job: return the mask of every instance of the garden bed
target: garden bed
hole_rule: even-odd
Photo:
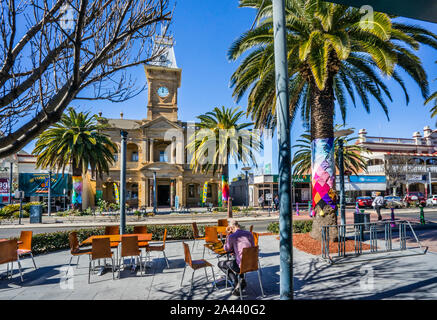
[[[313,239],[308,233],[294,233],[293,236],[293,246],[298,249],[307,253],[315,255],[321,255],[321,241]],[[346,240],[346,252],[351,252],[355,251],[354,240]],[[330,242],[329,247],[329,253],[338,253],[338,242]],[[370,249],[370,245],[363,243],[362,248],[363,251]]]

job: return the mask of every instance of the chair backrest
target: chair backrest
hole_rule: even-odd
[[[122,257],[131,256],[137,256],[139,253],[138,241],[138,237],[136,236],[122,235],[121,240],[121,255]]]
[[[133,233],[136,234],[146,234],[147,232],[147,226],[134,226],[134,230]]]
[[[110,244],[110,238],[108,237],[106,238],[94,238],[92,241],[92,260],[104,258],[111,258],[112,254]]]
[[[69,241],[70,249],[71,253],[75,253],[75,252],[79,251],[79,243],[77,235],[77,232],[74,231],[69,234]]]
[[[219,219],[218,222],[218,226],[220,226],[227,227],[228,225],[228,220],[226,219]]]
[[[18,257],[17,252],[17,240],[8,240],[6,241],[0,241],[0,264],[2,264],[10,262],[17,261]]]
[[[197,223],[195,222],[193,222],[192,225],[194,238],[198,238],[200,237],[199,235],[199,231],[197,225]]]
[[[216,242],[220,241],[218,239],[217,229],[214,227],[210,227],[206,226],[205,229],[205,242]]]
[[[240,269],[240,274],[243,274],[247,272],[256,271],[258,270],[258,256],[259,250],[258,246],[253,247],[243,248]]]
[[[105,235],[116,235],[120,234],[119,227],[120,226],[106,226],[105,229]]]
[[[258,246],[259,240],[259,233],[255,232],[252,232],[252,234],[254,238],[254,245],[257,246]]]
[[[187,264],[191,266],[192,266],[192,260],[191,255],[188,244],[187,244],[184,242],[182,242],[184,249],[184,255],[185,259],[184,259],[186,263]]]
[[[32,236],[32,231],[21,231],[20,237],[20,241],[22,241],[22,244],[19,244],[18,247],[19,249],[30,250],[31,250]]]
[[[253,227],[255,226],[251,225],[250,228],[250,230],[248,231],[253,232]]]

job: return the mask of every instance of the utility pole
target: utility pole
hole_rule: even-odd
[[[126,194],[126,143],[128,132],[123,130],[120,131],[121,137],[121,159],[120,182],[120,202],[119,200],[120,208],[120,233],[122,236],[125,232],[126,226],[126,214],[125,210]]]
[[[291,165],[290,142],[290,118],[289,114],[288,77],[287,49],[286,42],[285,5],[284,0],[273,0],[273,18],[274,40],[275,64],[276,94],[276,109],[278,128],[279,162],[279,186],[280,208],[279,220],[280,244],[280,299],[285,300],[293,299],[293,283],[292,260],[292,230],[291,198]]]

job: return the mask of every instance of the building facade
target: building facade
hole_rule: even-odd
[[[206,202],[218,204],[221,179],[221,172],[205,174],[193,173],[189,166],[191,155],[186,149],[186,145],[196,128],[194,123],[183,122],[178,119],[178,89],[181,85],[181,79],[182,69],[177,67],[173,46],[173,41],[169,38],[158,38],[156,43],[167,48],[159,60],[144,66],[148,85],[148,104],[144,111],[147,117],[141,120],[133,120],[123,119],[123,113],[120,114],[120,119],[104,119],[108,127],[105,132],[118,146],[120,152],[121,141],[120,130],[127,131],[127,160],[126,169],[127,192],[126,202],[131,208],[148,207],[153,207],[153,177],[156,172],[157,184],[157,206],[174,207],[176,202],[181,206],[196,206],[200,205],[203,187],[207,182],[207,195]],[[117,195],[120,185],[120,154],[116,154],[116,163],[110,168],[110,172],[101,178],[97,177],[91,181],[93,193],[99,198],[111,202],[117,202]]]
[[[369,150],[362,155],[368,158],[367,165],[367,172],[362,172],[363,179],[366,180],[366,177],[374,181],[364,181],[364,183],[376,183],[367,190],[360,190],[362,195],[368,195],[372,191],[384,191],[385,194],[391,194],[401,196],[405,195],[408,191],[417,191],[427,194],[433,194],[437,193],[437,130],[432,130],[427,125],[423,130],[423,135],[419,132],[414,132],[412,139],[402,138],[390,138],[384,137],[368,136],[365,129],[359,130],[359,139],[356,143]],[[350,179],[354,179],[351,175]]]

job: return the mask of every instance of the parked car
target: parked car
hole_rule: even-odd
[[[426,199],[423,193],[419,192],[408,192],[404,198],[403,201],[407,206],[411,205],[411,203],[416,202],[418,202],[423,205],[426,205]]]
[[[372,207],[373,199],[369,196],[364,196],[362,197],[357,197],[356,200],[357,204],[358,202],[358,207],[361,208],[367,208]]]
[[[437,205],[437,195],[430,195],[426,201],[426,206],[433,206]]]
[[[390,207],[397,208],[402,208],[403,206],[402,198],[397,196],[385,196],[384,199],[384,206],[387,208],[392,208]]]

